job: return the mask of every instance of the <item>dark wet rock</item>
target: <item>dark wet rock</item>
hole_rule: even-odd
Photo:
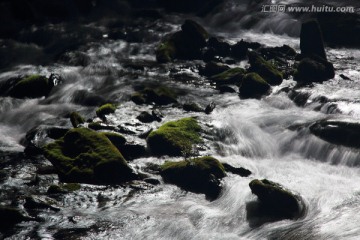
[[[301,107],[305,106],[309,99],[311,95],[309,92],[303,91],[291,90],[290,92],[289,90],[288,96],[297,106],[301,106]]]
[[[259,50],[263,56],[265,56],[266,59],[283,58],[288,59],[294,59],[297,55],[297,54],[296,50],[291,47],[287,45],[284,45],[280,47],[270,47],[262,48]]]
[[[239,168],[234,167],[229,164],[225,163],[222,163],[223,166],[226,172],[228,172],[238,175],[242,177],[247,177],[253,173],[247,169],[241,167]]]
[[[338,145],[342,145],[348,147],[360,148],[360,144],[359,140],[360,134],[360,123],[356,121],[351,120],[331,119],[324,119],[326,120],[321,120],[315,123],[310,126],[310,131],[316,136],[330,143]]]
[[[70,114],[70,120],[74,128],[78,127],[80,125],[85,123],[85,119],[77,112],[73,112],[71,113]]]
[[[13,208],[2,206],[0,206],[0,232],[5,232],[9,230],[17,224],[22,222],[25,221],[35,221],[35,219],[25,216],[18,210]]]
[[[102,134],[108,138],[110,140],[112,144],[118,148],[124,145],[127,141],[125,137],[118,133],[114,132],[103,132],[100,134]]]
[[[84,53],[79,51],[75,51],[73,52],[66,52],[64,53],[60,56],[58,61],[64,64],[74,66],[82,66],[84,67],[90,64],[90,57]]]
[[[136,174],[135,174],[119,151],[111,142],[107,137],[100,133],[84,128],[76,128],[70,130],[64,137],[44,147],[44,156],[54,165],[58,172],[60,179],[65,182],[91,183],[95,184],[118,183],[129,181],[137,178]]]
[[[158,155],[185,156],[191,153],[194,144],[197,144],[202,142],[200,134],[201,128],[197,122],[194,118],[184,118],[179,120],[175,121],[168,122],[161,126],[158,130],[152,131],[149,135],[147,139],[147,143],[150,150],[153,154]]]
[[[343,79],[346,80],[352,80],[350,78],[343,74],[338,75]]]
[[[166,105],[177,102],[176,97],[177,99],[177,94],[171,89],[167,87],[161,86],[160,86],[152,88],[148,87],[140,91],[133,94],[131,98],[132,101],[137,104],[145,104],[145,103],[149,104],[154,103],[158,105]]]
[[[248,54],[249,62],[251,66],[249,70],[247,71],[251,72],[255,72],[261,76],[265,81],[271,85],[279,85],[283,82],[283,77],[282,73],[278,70],[277,70],[275,66],[261,57],[260,55],[255,52],[248,52]]]
[[[214,53],[215,55],[225,57],[230,55],[231,51],[231,47],[229,43],[222,41],[215,37],[213,37],[209,38],[207,45],[209,49],[210,48],[214,50]]]
[[[31,196],[32,197],[26,197],[25,199],[24,208],[29,209],[38,209],[36,210],[43,209],[49,209],[53,211],[60,211],[60,209],[56,207],[54,207],[49,203],[46,202],[42,200]]]
[[[79,90],[74,92],[72,102],[76,104],[87,106],[100,106],[105,104],[108,102],[104,97],[97,95],[96,94],[86,90]]]
[[[236,85],[241,83],[242,80],[245,73],[245,70],[242,68],[233,68],[213,76],[210,79],[216,83],[216,85],[225,85],[232,84]]]
[[[221,93],[236,93],[236,91],[233,87],[226,85],[222,85],[217,88],[220,92]]]
[[[267,94],[270,91],[271,87],[261,76],[256,73],[248,73],[244,77],[240,87],[239,88],[240,96],[246,98],[257,98]]]
[[[44,97],[48,96],[53,87],[58,83],[56,77],[52,74],[48,79],[46,76],[38,75],[32,75],[24,77],[14,78],[10,79],[6,82],[0,86],[0,95],[10,96],[16,98],[37,98]]]
[[[47,191],[47,194],[51,195],[60,194],[64,194],[76,191],[80,189],[81,187],[81,185],[76,183],[68,183],[70,184],[52,185],[50,186]]]
[[[125,159],[130,160],[128,161],[132,160],[148,156],[148,153],[145,146],[142,145],[137,143],[126,143],[126,144],[118,146],[117,146],[120,152],[121,152]]]
[[[230,67],[224,64],[211,61],[212,62],[208,62],[203,69],[200,69],[200,74],[205,76],[210,77],[224,72],[230,69]]]
[[[177,162],[165,162],[161,167],[160,173],[163,178],[166,182],[174,184],[184,189],[184,190],[191,191],[197,193],[203,193],[211,199],[216,199],[221,191],[221,184],[220,180],[226,176],[224,168],[222,164],[216,159],[212,157],[203,157]]]
[[[182,30],[166,37],[162,41],[160,45],[156,51],[156,57],[158,62],[163,63],[169,62],[175,59],[187,59],[185,60],[199,59],[201,56],[201,49],[206,46],[206,41],[208,37],[207,31],[201,26],[193,20],[185,20],[185,23],[181,27]]]
[[[153,128],[151,128],[139,134],[138,137],[142,139],[146,139],[153,130]]]
[[[216,104],[213,102],[210,103],[206,106],[205,111],[206,114],[210,114],[216,107]]]
[[[326,55],[323,40],[322,35],[319,24],[316,20],[310,20],[303,23],[301,29],[300,40],[300,44],[301,54],[304,56],[313,56],[315,55],[322,58],[326,60]]]
[[[144,123],[150,123],[154,121],[156,121],[153,115],[145,111],[143,111],[143,113],[142,111],[138,117],[137,115],[137,119],[140,121]]]
[[[147,178],[143,180],[146,181],[144,182],[154,185],[158,185],[162,183],[157,179],[155,178]]]
[[[241,40],[231,47],[231,55],[235,58],[240,59],[244,59],[247,57],[248,49],[253,49],[253,50],[257,49],[261,47],[261,44],[260,44],[256,42],[247,42],[243,40]]]
[[[298,65],[297,69],[294,76],[294,80],[304,83],[318,82],[322,82],[331,79],[335,77],[335,71],[333,65],[329,62],[321,58],[317,57],[313,57],[311,58],[306,58],[302,59]]]
[[[204,109],[198,104],[194,102],[188,102],[190,103],[186,103],[183,105],[183,109],[188,112],[204,112]]]
[[[160,110],[156,109],[155,109],[153,110],[152,111],[152,115],[156,121],[161,122],[162,120],[163,117],[164,119],[164,116]]]
[[[115,126],[108,125],[101,122],[93,122],[88,124],[88,128],[92,129],[93,130],[99,131],[100,130],[108,130],[113,131],[117,129]]]
[[[302,216],[305,210],[305,205],[301,197],[293,193],[285,188],[281,185],[277,183],[264,179],[262,180],[255,180],[251,181],[249,185],[253,194],[254,194],[258,197],[260,204],[260,208],[264,215],[268,215],[275,218],[284,219],[293,219],[298,218]]]
[[[105,104],[100,107],[96,110],[96,114],[98,117],[103,119],[105,116],[110,114],[115,113],[117,106],[117,105],[109,103],[108,103],[106,104]]]

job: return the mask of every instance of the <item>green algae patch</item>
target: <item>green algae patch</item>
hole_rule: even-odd
[[[115,183],[119,183],[135,179],[136,176],[131,169],[122,155],[118,150],[105,135],[86,128],[76,128],[70,130],[66,135],[53,143],[48,144],[44,148],[44,156],[54,165],[58,172],[60,179],[65,182],[92,183],[96,184]]]
[[[31,75],[22,79],[16,83],[10,91],[9,94],[11,97],[20,98],[37,98],[45,96],[47,96],[50,92],[54,85],[52,81],[50,81],[47,77],[40,75]]]
[[[115,112],[117,107],[115,104],[107,103],[109,104],[105,104],[100,107],[96,110],[96,115],[100,118],[106,117],[105,116]]]
[[[220,178],[221,179],[226,176],[225,170],[223,165],[215,158],[208,156],[203,157],[177,162],[166,162],[161,166],[160,173],[163,178],[166,182],[174,184],[188,191],[199,193],[204,193],[208,196],[212,198],[216,198],[221,190]]]
[[[197,122],[197,120],[193,118],[184,118],[179,120],[175,121],[168,122],[163,125],[157,130],[150,133],[147,139],[148,146],[153,154],[158,155],[183,156],[187,156],[191,151],[194,144],[202,143],[202,140],[200,134],[201,128]]]

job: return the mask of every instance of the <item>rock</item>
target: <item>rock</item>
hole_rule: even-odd
[[[156,121],[161,122],[163,117],[165,116],[157,109],[153,109],[155,110],[152,110],[152,115]]]
[[[215,37],[213,37],[209,38],[207,45],[209,49],[210,48],[214,49],[214,51],[215,55],[225,57],[230,55],[231,51],[231,47],[229,43],[222,41]]]
[[[240,87],[239,88],[240,96],[246,98],[257,98],[262,96],[268,93],[271,87],[270,86],[261,76],[256,73],[248,73],[244,77]]]
[[[128,161],[132,160],[148,156],[148,151],[147,153],[146,147],[140,144],[134,143],[126,143],[126,144],[119,146],[117,146],[120,152],[121,152],[125,159],[130,160]]]
[[[183,109],[188,112],[192,111],[193,112],[204,112],[204,110],[199,104],[192,102],[188,103],[186,103],[183,105]]]
[[[0,232],[5,232],[9,230],[17,224],[24,221],[35,221],[35,219],[25,216],[18,210],[13,208],[2,206],[0,206],[0,217],[1,215],[0,222]]]
[[[262,211],[266,212],[267,214],[277,218],[284,219],[292,219],[300,217],[304,213],[305,205],[302,200],[301,197],[284,188],[284,187],[277,183],[264,179],[262,180],[255,180],[251,181],[249,185],[253,194],[257,196],[260,202]]]
[[[305,58],[301,60],[294,75],[294,80],[305,83],[318,82],[326,81],[335,77],[335,71],[333,65],[329,62],[325,60],[318,57],[314,57],[310,58]]]
[[[70,184],[52,185],[50,186],[47,191],[47,194],[51,195],[56,194],[65,194],[67,193],[76,191],[80,189],[81,187],[81,185],[76,183],[68,183]]]
[[[147,140],[148,147],[153,154],[158,155],[183,156],[191,153],[193,145],[202,142],[200,135],[201,128],[197,122],[194,118],[184,118],[179,120],[175,121],[168,122],[160,127],[159,129],[150,133],[146,140]]]
[[[155,121],[155,119],[153,115],[145,111],[143,111],[143,113],[142,111],[138,117],[137,115],[137,119],[142,122],[145,123],[150,123],[154,121]]]
[[[59,62],[69,65],[74,66],[82,66],[84,67],[90,64],[90,57],[84,53],[79,51],[76,51],[72,52],[66,52],[59,57]]]
[[[144,182],[154,185],[158,185],[162,183],[157,179],[155,178],[147,178],[143,180],[146,181]]]
[[[201,57],[201,48],[205,47],[208,34],[205,29],[193,20],[185,20],[184,24],[181,27],[182,30],[168,36],[164,38],[156,51],[156,58],[159,63],[164,63],[172,61],[174,59],[183,59],[187,60],[198,59]]]
[[[177,99],[177,94],[171,89],[167,87],[161,86],[160,86],[153,88],[147,87],[139,92],[135,93],[131,98],[132,101],[137,104],[142,104],[146,103],[149,104],[154,103],[158,105],[166,105],[177,102],[176,97]]]
[[[260,51],[262,55],[266,57],[266,59],[283,58],[292,60],[293,59],[297,56],[297,54],[296,50],[291,47],[287,45],[284,45],[280,47],[268,47],[262,48],[258,51]]]
[[[244,168],[240,167],[241,168],[236,168],[226,163],[222,163],[223,166],[226,172],[228,172],[238,175],[242,177],[247,177],[252,174],[252,172]]]
[[[127,141],[121,134],[114,132],[104,132],[100,133],[102,134],[108,138],[111,142],[112,144],[118,148],[124,145],[125,145],[126,141]]]
[[[338,75],[343,79],[346,80],[352,80],[350,78],[343,74]]]
[[[40,199],[33,197],[26,197],[25,200],[24,208],[29,209],[49,209],[56,212],[60,211],[60,209],[52,206],[52,205]]]
[[[206,114],[210,114],[216,107],[216,104],[213,102],[211,102],[206,106],[205,111]]]
[[[117,106],[114,104],[108,103],[106,104],[105,104],[100,107],[96,110],[96,114],[98,117],[103,119],[105,116],[111,114],[111,113],[115,113]]]
[[[310,131],[316,136],[330,143],[338,145],[342,145],[347,147],[360,148],[360,144],[359,140],[360,134],[360,123],[356,121],[350,120],[327,119],[316,122],[310,126]]]
[[[46,96],[50,93],[55,84],[52,78],[47,78],[46,76],[38,75],[31,75],[23,78],[19,78],[11,79],[6,83],[7,87],[2,86],[1,88],[7,88],[6,95],[16,98],[38,98]]]
[[[78,90],[74,92],[72,102],[76,104],[88,106],[100,106],[106,104],[108,101],[104,98],[103,97],[91,92],[87,90]]]
[[[310,20],[303,23],[301,28],[300,39],[300,44],[301,54],[304,56],[318,56],[326,60],[326,55],[323,40],[322,35],[319,24],[316,20]]]
[[[78,127],[80,125],[85,123],[85,119],[77,112],[72,112],[70,115],[70,120],[74,128]]]
[[[247,71],[251,72],[255,72],[261,76],[265,81],[271,85],[279,85],[281,84],[283,80],[283,76],[281,72],[277,70],[275,66],[268,62],[255,52],[248,52],[248,54],[249,62],[251,66],[249,70]]]
[[[200,70],[200,74],[205,76],[210,77],[224,72],[230,69],[230,67],[224,64],[211,61],[212,62],[208,62],[205,66],[206,67]]]
[[[112,131],[116,130],[116,127],[114,126],[109,125],[99,122],[93,122],[88,124],[88,128],[90,128],[90,129],[98,131],[99,130],[108,130]]]
[[[245,59],[247,55],[248,51],[248,49],[257,49],[261,47],[261,44],[260,44],[256,42],[247,42],[243,40],[241,40],[231,47],[231,54],[234,58],[241,59]]]
[[[224,168],[220,162],[216,159],[212,157],[202,157],[178,162],[165,162],[161,167],[160,173],[163,178],[166,182],[174,184],[182,188],[187,191],[198,193],[204,193],[208,197],[212,199],[216,199],[221,191],[220,179],[226,176]]]
[[[119,183],[129,181],[137,178],[136,174],[135,174],[119,151],[104,134],[98,133],[89,129],[83,128],[76,128],[70,130],[64,137],[54,142],[49,144],[44,147],[44,155],[54,166],[57,170],[61,181],[83,183],[98,184]]]
[[[233,88],[229,86],[225,85],[221,85],[217,88],[220,92],[221,93],[236,93],[236,90]]]
[[[242,68],[234,68],[213,76],[210,79],[216,83],[216,85],[239,84],[240,84],[245,73],[245,70]]]

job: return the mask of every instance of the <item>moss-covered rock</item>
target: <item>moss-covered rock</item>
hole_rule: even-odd
[[[305,209],[305,206],[300,196],[296,195],[279,184],[265,179],[262,180],[255,180],[251,181],[249,185],[253,194],[257,196],[260,202],[262,211],[267,215],[282,219],[287,218],[291,219],[300,217],[303,213]]]
[[[243,80],[239,89],[240,93],[240,96],[246,98],[257,98],[262,96],[268,93],[271,87],[270,86],[261,76],[256,73],[247,73],[243,79]]]
[[[210,79],[216,83],[217,85],[236,84],[240,84],[244,75],[246,71],[242,68],[232,68],[234,69],[230,69],[218,74],[211,77]]]
[[[166,105],[177,102],[177,96],[176,92],[169,88],[164,86],[159,86],[155,87],[147,87],[140,91],[133,94],[131,98],[132,101],[137,104],[142,104],[146,103],[149,104],[154,103],[158,105]]]
[[[265,81],[271,85],[279,85],[283,82],[283,77],[282,73],[278,70],[277,70],[275,66],[269,62],[268,62],[258,54],[255,52],[248,52],[248,54],[249,62],[251,66],[249,70],[251,72],[255,72],[259,74]]]
[[[80,124],[84,124],[85,123],[85,119],[77,112],[72,112],[70,115],[70,120],[74,128],[78,127]]]
[[[151,132],[147,138],[147,143],[149,148],[153,154],[158,155],[168,155],[177,156],[188,155],[192,150],[193,145],[202,142],[200,134],[201,128],[197,122],[194,118],[184,118],[179,120],[175,121],[168,122],[160,127],[158,130]]]
[[[165,162],[161,167],[160,173],[163,178],[167,182],[172,183],[188,191],[199,193],[205,193],[209,197],[213,199],[217,197],[221,190],[220,182],[219,180],[226,176],[224,168],[222,164],[216,159],[212,157],[202,157],[200,158],[193,159],[177,162]]]
[[[115,104],[107,103],[109,104],[105,104],[100,107],[96,110],[96,115],[100,118],[104,118],[105,116],[115,112],[117,107]]]
[[[312,57],[310,58],[305,58],[300,61],[294,75],[294,80],[305,83],[318,82],[322,82],[331,79],[335,77],[335,71],[333,65],[329,62],[325,60],[318,57]]]
[[[171,62],[176,56],[176,49],[173,37],[168,38],[170,39],[165,40],[161,43],[160,44],[156,51],[156,58],[159,63],[164,63]]]
[[[188,102],[190,103],[186,103],[183,105],[183,109],[188,112],[192,111],[193,112],[204,112],[204,108],[203,108],[198,104],[194,102]]]
[[[9,94],[11,97],[18,98],[37,98],[41,97],[46,96],[49,94],[51,90],[54,86],[54,82],[50,80],[45,76],[39,75],[32,75],[25,77],[16,82],[14,86],[10,89]]]
[[[122,135],[118,133],[114,132],[103,132],[100,134],[103,134],[105,136],[110,140],[112,144],[118,148],[119,146],[123,146],[126,142],[126,138]]]
[[[226,71],[230,69],[230,67],[224,64],[216,62],[211,61],[211,62],[206,63],[205,67],[202,69],[200,69],[200,74],[201,74],[208,77],[214,76],[221,73]]]
[[[137,177],[129,166],[126,161],[118,150],[105,135],[85,128],[76,128],[71,130],[62,138],[44,147],[44,155],[54,166],[57,170],[61,180],[67,182],[92,183],[96,184],[109,183],[119,183],[135,179]]]

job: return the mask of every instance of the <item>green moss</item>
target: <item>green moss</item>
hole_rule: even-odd
[[[194,118],[185,118],[175,121],[169,122],[163,125],[157,130],[150,133],[147,139],[148,146],[154,154],[161,155],[173,155],[177,156],[186,155],[190,153],[192,149],[193,144],[201,143],[202,141],[200,135],[201,128],[197,122]]]
[[[49,82],[48,78],[44,76],[38,75],[31,75],[29,76],[24,78],[17,82],[10,91],[10,96],[17,98],[36,98],[48,95],[53,86],[53,84]]]
[[[96,115],[101,118],[102,118],[106,115],[113,113],[116,111],[117,105],[109,103],[107,104],[105,104],[100,107],[96,110]]]
[[[81,124],[84,124],[85,123],[85,119],[78,113],[76,112],[72,112],[70,115],[70,120],[73,126],[74,127],[76,128],[77,127]]]
[[[44,153],[46,157],[54,165],[63,181],[72,182],[98,183],[107,182],[119,182],[128,180],[134,177],[131,169],[121,154],[118,150],[105,135],[85,128],[76,128],[70,130],[64,137],[44,147]]]
[[[242,78],[246,71],[242,68],[234,68],[225,71],[219,74],[212,76],[211,79],[212,80],[218,85],[229,84],[239,84],[237,83],[241,82]]]
[[[170,62],[176,57],[176,48],[172,40],[164,40],[166,41],[162,42],[156,51],[156,58],[159,63],[163,63]]]
[[[247,73],[243,79],[243,80],[239,89],[240,91],[240,96],[247,98],[256,97],[260,97],[265,94],[270,90],[270,86],[259,74],[255,73]]]
[[[212,157],[203,157],[194,159],[177,162],[165,162],[161,167],[160,173],[165,181],[178,185],[178,186],[190,191],[204,193],[210,196],[215,197],[219,194],[220,190],[218,180],[226,176],[224,168],[222,164],[216,159]]]
[[[268,62],[263,58],[261,56],[254,52],[248,52],[249,62],[251,66],[250,71],[252,71],[258,73],[265,81],[271,85],[279,85],[282,83],[283,79],[283,74],[278,70],[277,70],[275,66],[269,62]]]

